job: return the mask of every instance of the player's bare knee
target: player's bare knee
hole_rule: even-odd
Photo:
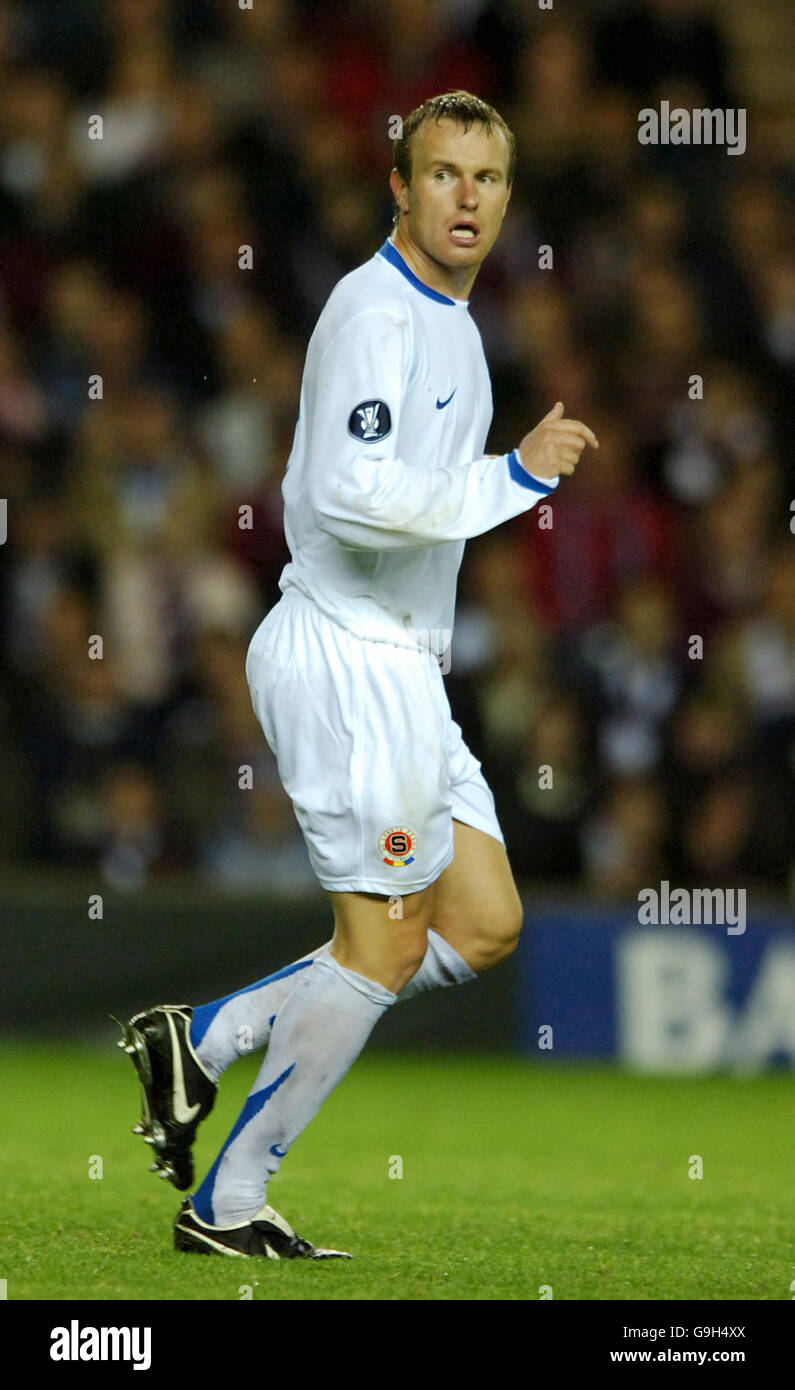
[[[510,956],[517,948],[523,922],[523,912],[521,902],[517,896],[516,900],[507,901],[500,910],[492,915],[477,934],[473,947],[474,961],[470,961],[471,967],[477,971],[488,969]]]
[[[399,946],[387,952],[360,950],[342,943],[332,944],[331,954],[339,964],[363,977],[374,981],[397,994],[419,969],[425,954],[424,946],[407,946],[404,950]]]
[[[342,895],[334,900],[335,930],[330,952],[340,964],[363,976],[379,983],[397,994],[421,966],[427,949],[427,935],[431,896],[418,892],[400,900],[400,912],[395,911],[395,900],[376,895]]]

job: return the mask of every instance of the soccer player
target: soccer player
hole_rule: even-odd
[[[523,916],[490,791],[450,712],[439,662],[452,630],[456,582],[466,539],[485,532],[550,496],[596,438],[585,424],[564,418],[561,402],[506,456],[483,456],[492,414],[490,379],[467,297],[499,232],[510,200],[515,158],[514,136],[493,107],[460,90],[428,100],[408,117],[393,152],[394,231],[369,261],[339,281],[322,312],[308,347],[295,437],[283,485],[285,531],[292,558],[279,580],[282,596],[251,639],[246,668],[253,704],[304,834],[313,868],[332,901],[334,937],[313,953],[228,996],[200,1007],[159,1006],[131,1019],[123,1040],[143,1083],[144,1115],[136,1128],[154,1148],[153,1168],[183,1191],[193,1183],[191,1147],[198,1124],[212,1108],[219,1076],[246,1045],[268,1049],[251,1093],[214,1163],[174,1220],[177,1249],[247,1256],[323,1258],[347,1253],[313,1247],[266,1203],[267,1186],[296,1139],[356,1059],[384,1011],[419,991],[468,982],[513,952]]]

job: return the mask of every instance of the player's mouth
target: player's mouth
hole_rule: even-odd
[[[477,223],[469,219],[462,219],[454,224],[448,230],[448,237],[458,246],[475,246],[480,240],[480,230]]]

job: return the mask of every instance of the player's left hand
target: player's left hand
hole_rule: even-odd
[[[553,408],[535,428],[522,441],[518,451],[523,467],[534,476],[543,479],[552,479],[561,475],[573,474],[586,443],[598,449],[598,442],[592,430],[582,422],[563,418],[563,403],[558,401]]]

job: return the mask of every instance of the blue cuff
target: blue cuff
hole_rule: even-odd
[[[538,480],[523,467],[517,450],[515,448],[508,457],[511,478],[522,486],[548,496],[556,489],[559,479],[550,484],[549,480]]]

